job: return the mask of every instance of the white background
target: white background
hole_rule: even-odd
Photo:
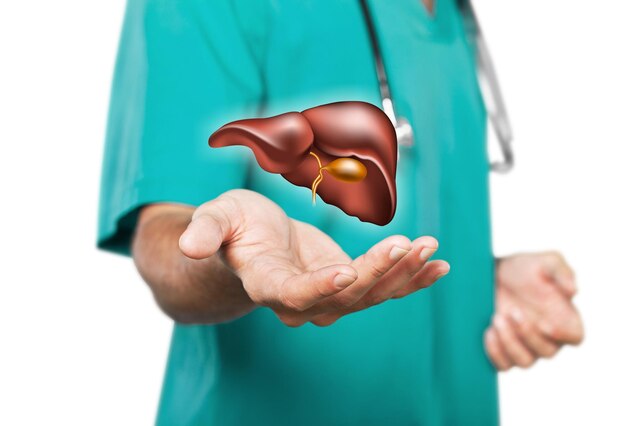
[[[153,422],[169,340],[171,324],[158,310],[128,259],[98,252],[94,246],[99,173],[110,83],[124,5],[123,1],[62,1],[0,2],[0,371],[0,424],[149,424]],[[476,1],[499,70],[516,132],[518,165],[512,175],[494,177],[492,187],[495,248],[499,255],[521,250],[561,249],[578,271],[580,293],[577,299],[586,324],[587,338],[582,347],[565,350],[553,360],[540,363],[528,371],[515,371],[501,375],[501,408],[503,425],[626,425],[625,367],[626,285],[624,274],[626,231],[626,62],[626,4],[618,1]]]

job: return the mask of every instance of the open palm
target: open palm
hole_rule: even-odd
[[[298,326],[310,321],[318,325],[330,325],[342,316],[371,306],[392,298],[403,297],[429,285],[448,272],[450,266],[444,261],[427,261],[437,248],[437,241],[431,237],[421,237],[412,242],[404,236],[391,236],[376,244],[364,254],[353,260],[327,235],[313,226],[288,218],[280,207],[260,194],[245,190],[233,190],[199,207],[194,213],[192,222],[181,239],[181,249],[189,258],[204,259],[218,252],[230,268],[239,276],[248,295],[257,305],[270,307],[284,323],[290,326]]]

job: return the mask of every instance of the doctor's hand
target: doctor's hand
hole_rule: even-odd
[[[440,260],[428,261],[439,245],[433,237],[422,237],[412,241],[403,236],[391,236],[379,242],[361,256],[353,260],[327,235],[313,226],[289,218],[279,206],[260,194],[245,190],[232,190],[197,208],[179,243],[181,251],[190,259],[204,259],[219,254],[226,266],[238,276],[245,292],[254,305],[270,307],[284,324],[291,326],[299,326],[308,322],[323,326],[330,325],[344,315],[367,308],[393,298],[402,297],[429,286],[449,271],[449,264]]]
[[[485,333],[485,347],[492,362],[499,370],[504,371],[514,366],[525,368],[530,367],[539,357],[550,358],[565,344],[579,344],[583,338],[583,327],[581,318],[572,300],[576,292],[574,273],[559,253],[520,254],[498,259],[496,270],[496,311],[491,325]]]

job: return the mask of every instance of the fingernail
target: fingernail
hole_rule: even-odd
[[[437,249],[436,248],[424,247],[420,253],[421,254],[419,256],[421,260],[427,260],[434,254]]]
[[[389,256],[393,261],[397,261],[404,257],[409,251],[398,246],[394,246],[391,250]]]
[[[495,327],[501,329],[505,328],[506,324],[506,322],[504,318],[500,314],[496,314],[494,317],[493,322]]]
[[[348,286],[356,280],[355,276],[348,275],[341,273],[339,273],[334,279],[334,285],[339,288],[344,288]]]
[[[518,308],[513,308],[511,311],[511,316],[515,322],[516,321],[518,323],[522,323],[524,320],[524,315],[522,311]]]
[[[447,275],[450,271],[450,267],[448,264],[448,267],[444,270],[439,273],[436,277],[437,280]]]

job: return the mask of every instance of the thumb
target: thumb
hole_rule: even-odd
[[[188,226],[179,239],[179,246],[184,255],[192,259],[205,259],[215,254],[224,243],[231,240],[239,227],[240,220],[239,211],[234,204],[234,201],[224,197],[219,197],[204,204],[196,209]]]

